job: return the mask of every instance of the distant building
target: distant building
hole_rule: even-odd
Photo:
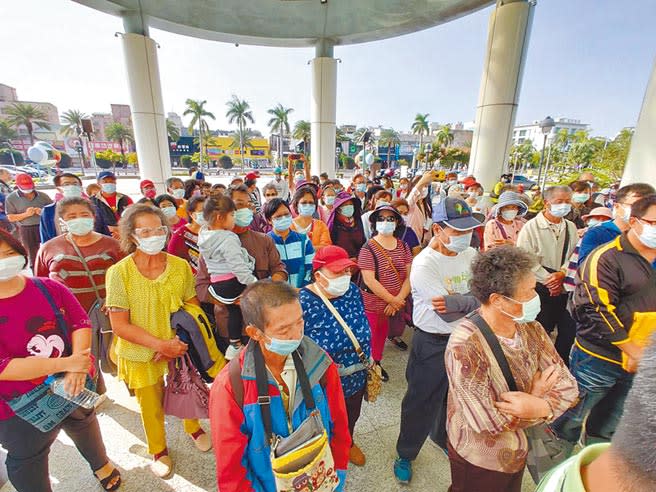
[[[513,131],[512,138],[513,145],[518,145],[528,140],[530,140],[537,151],[542,151],[544,140],[544,135],[539,125],[540,121],[535,121],[531,124],[516,126]],[[589,124],[583,123],[579,120],[560,117],[555,119],[555,126],[548,135],[546,142],[547,146],[551,145],[555,137],[561,130],[565,130],[572,135],[579,131],[588,131],[590,128]]]
[[[168,113],[167,114],[167,120],[170,120],[177,129],[182,137],[182,133],[183,127],[181,116],[174,112],[170,112]]]
[[[17,103],[22,104],[29,104],[34,106],[44,112],[46,116],[45,120],[49,123],[51,130],[46,130],[34,125],[34,135],[37,140],[51,140],[55,138],[60,126],[58,108],[53,104],[48,102],[19,100],[16,89],[4,84],[0,84],[0,119],[7,119],[8,116],[6,112],[7,108]],[[16,130],[20,136],[15,145],[18,150],[25,150],[25,145],[29,145],[29,136],[26,128],[22,126]],[[23,141],[28,142],[23,146]]]
[[[111,104],[111,114],[114,121],[120,123],[124,126],[128,128],[132,128],[131,110],[129,105],[125,104]]]
[[[0,84],[0,102],[13,102],[18,100],[17,96],[16,89],[4,84]]]
[[[93,138],[97,141],[107,141],[105,131],[106,127],[110,125],[114,122],[112,114],[108,113],[92,113],[91,118],[93,126],[94,132]]]

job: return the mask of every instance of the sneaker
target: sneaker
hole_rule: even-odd
[[[242,348],[242,346],[236,346],[231,344],[228,347],[225,354],[225,358],[228,362],[229,361],[238,356]]]
[[[366,462],[366,458],[364,454],[360,448],[355,444],[353,444],[349,452],[349,461],[353,464],[357,466],[364,466],[365,462]]]
[[[391,337],[393,338],[388,338],[388,341],[397,347],[399,350],[403,351],[407,351],[408,347],[408,345],[399,337]]]
[[[409,484],[412,478],[412,461],[398,457],[394,463],[394,474],[397,481],[401,484]]]
[[[197,449],[202,452],[206,452],[212,449],[212,443],[210,438],[207,433],[203,432],[203,433],[199,435],[195,438],[192,435],[192,439]]]
[[[381,380],[384,382],[388,382],[389,380],[389,375],[385,369],[381,366],[380,362],[376,362],[376,363],[379,367],[381,371]]]

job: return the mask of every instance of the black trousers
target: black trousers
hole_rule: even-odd
[[[352,438],[354,434],[354,428],[360,416],[365,390],[365,386],[362,389],[350,396],[345,398],[346,408],[348,420],[349,431]]]
[[[571,348],[574,342],[576,330],[576,325],[567,309],[568,299],[568,294],[563,294],[556,296],[550,296],[548,290],[542,284],[537,284],[536,290],[540,298],[541,304],[541,310],[537,318],[547,332],[551,333],[554,329],[558,329],[557,337],[554,346],[566,365],[569,365],[569,356]]]
[[[19,226],[19,234],[21,242],[26,249],[28,253],[29,266],[34,270],[35,266],[35,259],[40,246],[40,240],[39,225],[38,225]]]
[[[230,341],[240,340],[242,331],[243,319],[242,313],[239,305],[234,303],[230,304],[226,303],[226,299],[234,299],[239,297],[246,287],[238,281],[236,277],[225,281],[213,282],[210,286],[208,292],[220,302],[223,302],[228,312],[228,332]]]
[[[416,329],[414,334],[411,351],[406,370],[407,390],[402,402],[400,432],[397,442],[397,452],[401,458],[411,460],[415,459],[432,429],[437,443],[445,448],[447,444],[446,433],[446,401],[448,390],[448,380],[444,360],[445,350],[449,339],[448,335],[435,335]]]
[[[93,472],[99,469],[109,462],[102,439],[95,411],[78,408],[58,426],[49,432],[42,432],[27,422],[16,416],[0,422],[0,442],[7,452],[6,466],[9,480],[18,492],[51,492],[48,470],[48,457],[51,446],[62,428],[75,444],[78,450],[89,464]]]

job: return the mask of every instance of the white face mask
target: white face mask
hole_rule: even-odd
[[[64,198],[77,197],[81,197],[82,195],[82,190],[81,186],[77,185],[67,185],[61,187],[62,195],[63,193]]]
[[[570,213],[571,209],[571,204],[567,203],[563,203],[559,204],[550,204],[550,213],[555,217],[561,218],[565,216]]]
[[[177,212],[174,206],[168,206],[166,207],[161,208],[161,210],[166,217],[169,218],[176,216]]]
[[[94,226],[94,218],[81,217],[65,221],[66,229],[72,234],[76,236],[84,236],[88,234],[93,230]]]
[[[135,236],[137,243],[138,249],[145,253],[149,255],[155,255],[161,252],[164,248],[166,244],[167,239],[167,235],[163,235],[161,236],[153,236],[146,238],[139,238]]]
[[[343,275],[339,277],[331,279],[327,277],[321,272],[319,270],[319,274],[328,282],[328,286],[323,288],[332,296],[339,297],[345,294],[349,290],[351,281],[351,275],[349,274]]]
[[[522,315],[518,317],[514,317],[505,311],[501,310],[502,313],[508,316],[518,323],[525,323],[534,321],[537,317],[541,310],[541,303],[540,298],[537,294],[530,300],[525,302],[521,302],[506,296],[503,296],[507,299],[511,301],[522,305]]]
[[[15,277],[23,270],[26,265],[26,258],[21,255],[16,255],[1,259],[0,260],[0,281],[4,281],[9,280]]]
[[[463,235],[453,236],[449,236],[449,243],[443,243],[444,246],[449,250],[455,253],[460,253],[466,250],[470,245],[472,239],[473,231]]]
[[[643,228],[642,233],[638,235],[639,240],[648,248],[652,249],[656,249],[656,226],[640,222]]]
[[[207,223],[204,218],[203,213],[204,212],[195,212],[192,216],[194,220],[198,225],[203,226],[207,225]]]
[[[618,207],[613,208],[612,215],[614,219],[621,218],[623,221],[628,223],[631,215],[631,206],[623,204],[618,204],[617,203]],[[618,213],[618,209],[622,210],[621,216],[619,211]]]

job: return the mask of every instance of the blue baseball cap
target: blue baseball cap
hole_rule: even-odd
[[[115,174],[111,171],[105,170],[106,171],[101,171],[98,175],[97,179],[98,181],[105,178],[112,178],[116,179],[116,178]]]
[[[450,228],[460,231],[465,231],[483,226],[483,223],[475,219],[472,215],[471,207],[463,200],[458,198],[446,197],[433,206],[432,219],[434,223],[443,222]]]

